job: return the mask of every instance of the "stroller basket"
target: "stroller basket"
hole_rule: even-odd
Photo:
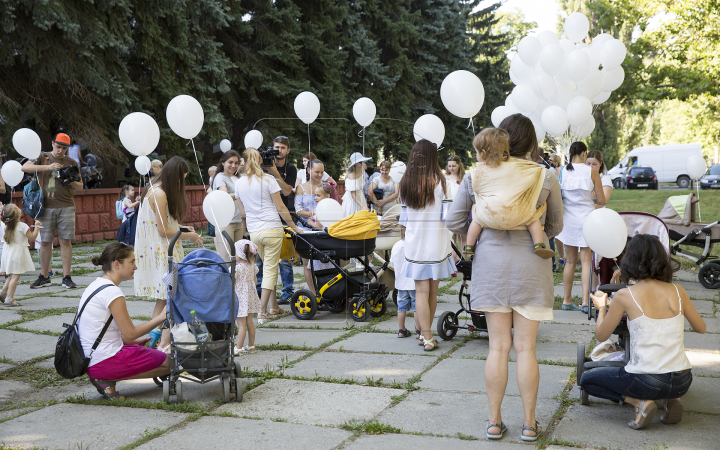
[[[354,280],[359,284],[348,282],[345,277],[340,280],[325,290],[322,295],[323,299],[331,301],[345,300],[352,297],[361,291],[361,285],[368,283],[372,281],[361,271],[357,272],[349,272],[350,278]],[[323,286],[341,273],[335,269],[327,269],[315,272],[319,286]]]
[[[322,251],[335,260],[340,259],[346,260],[356,257],[362,257],[370,254],[375,250],[376,242],[376,238],[361,240],[345,240],[332,237],[326,232],[306,232],[299,235],[294,235],[293,239],[296,251],[303,258],[310,259],[310,245]]]

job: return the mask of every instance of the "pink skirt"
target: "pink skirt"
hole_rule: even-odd
[[[104,381],[109,380],[121,380],[149,371],[158,367],[164,363],[168,355],[161,351],[138,345],[124,345],[122,349],[113,356],[100,362],[88,368],[87,373],[90,378]]]

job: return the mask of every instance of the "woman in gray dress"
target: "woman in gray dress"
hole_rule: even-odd
[[[508,380],[508,359],[511,346],[515,347],[517,358],[517,379],[524,410],[523,426],[520,435],[523,441],[534,441],[541,432],[535,416],[539,379],[539,369],[535,353],[536,336],[540,320],[552,320],[554,289],[551,260],[539,258],[533,251],[532,238],[527,230],[512,231],[484,229],[476,246],[472,272],[471,297],[472,309],[485,311],[489,333],[489,349],[485,369],[485,379],[489,408],[488,439],[500,439],[507,429],[501,420],[501,406]],[[532,121],[519,113],[505,119],[500,126],[510,134],[510,158],[534,160],[539,149]],[[558,234],[562,229],[563,209],[560,189],[556,177],[547,170],[543,187],[537,202],[537,207],[547,204],[547,210],[539,220],[544,226],[545,240]],[[475,200],[472,185],[473,172],[469,172],[460,184],[446,221],[447,228],[454,233],[466,235],[469,224],[469,215]]]

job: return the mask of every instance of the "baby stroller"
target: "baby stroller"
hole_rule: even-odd
[[[324,305],[331,313],[343,313],[346,309],[346,300],[350,299],[347,307],[354,321],[362,322],[367,320],[369,316],[380,317],[387,311],[388,290],[384,284],[380,283],[378,274],[372,267],[366,257],[374,252],[376,245],[376,238],[360,240],[344,240],[330,236],[328,232],[317,230],[309,226],[302,218],[298,218],[302,225],[313,230],[301,234],[291,233],[296,252],[302,257],[310,260],[313,286],[318,295],[316,296],[306,289],[296,290],[290,301],[291,312],[300,320],[310,320],[316,313],[319,306]],[[364,269],[352,271],[346,270],[340,266],[339,261],[354,259],[362,263]],[[329,263],[332,267],[318,270],[314,268],[316,259],[325,264]]]
[[[462,283],[458,293],[460,308],[457,312],[445,311],[439,316],[437,323],[437,334],[444,340],[449,340],[453,338],[459,329],[466,329],[470,332],[479,331],[487,332],[487,324],[484,312],[473,310],[470,303],[470,287],[468,283],[471,281],[472,269],[472,260],[468,260],[461,258],[456,264],[456,268],[458,272],[462,273],[463,277]],[[466,324],[460,326],[458,317],[462,313],[466,313],[470,315],[472,321],[472,325]],[[458,255],[462,255],[453,242],[451,247]]]
[[[720,221],[709,223],[700,223],[696,222],[697,205],[700,200],[692,193],[686,195],[669,197],[659,216],[668,226],[671,240],[677,241],[671,246],[671,255],[680,257],[691,261],[700,267],[698,277],[701,284],[707,289],[720,289],[720,263],[717,256],[711,255],[713,244],[720,243]],[[694,246],[702,249],[702,253],[698,254],[684,249],[680,246]]]
[[[624,349],[625,354],[622,361],[594,361],[586,356],[586,344],[578,344],[577,351],[576,374],[576,382],[578,386],[584,372],[599,367],[623,367],[630,361],[630,334],[627,325],[628,316],[624,315],[612,334],[618,336],[618,346]],[[651,234],[657,236],[670,253],[668,229],[664,222],[656,216],[641,212],[618,212],[626,223],[628,239],[638,234]],[[610,279],[617,267],[613,260],[603,259],[599,265],[598,275],[601,281]],[[596,290],[610,295],[628,286],[624,284],[601,284]],[[588,320],[597,320],[598,312],[591,301],[588,301]],[[588,394],[581,389],[581,404],[585,405],[589,404]],[[598,257],[593,253],[593,261]],[[603,264],[609,261],[614,264]]]
[[[234,291],[235,265],[235,247],[229,235],[223,231],[222,235],[228,243],[231,254],[229,271],[226,263],[216,252],[204,249],[195,250],[178,263],[173,260],[172,251],[181,234],[190,230],[181,228],[170,241],[168,253],[168,273],[171,278],[168,283],[168,298],[167,319],[171,329],[175,323],[192,322],[190,311],[194,309],[198,318],[205,322],[212,339],[205,342],[178,342],[171,336],[170,358],[171,362],[171,374],[162,380],[163,400],[169,404],[171,394],[175,395],[178,403],[183,402],[182,379],[203,384],[218,379],[222,382],[223,402],[230,402],[234,393],[237,401],[242,401],[244,387],[241,378],[240,366],[235,364],[233,350],[235,332],[234,327],[238,309],[238,301]]]

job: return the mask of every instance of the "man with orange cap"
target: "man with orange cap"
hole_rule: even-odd
[[[52,285],[49,275],[51,262],[52,246],[56,231],[60,242],[63,271],[62,287],[69,289],[76,288],[76,284],[72,280],[70,276],[72,259],[72,241],[75,237],[75,211],[74,190],[83,190],[83,183],[79,175],[79,168],[78,163],[67,155],[68,148],[71,144],[71,138],[66,133],[57,133],[54,137],[52,143],[52,151],[48,153],[41,153],[37,160],[28,162],[21,167],[23,172],[36,173],[43,191],[44,203],[43,214],[36,219],[42,221],[43,227],[40,231],[39,238],[41,245],[39,252],[41,270],[37,280],[29,286],[33,289],[45,287]]]

